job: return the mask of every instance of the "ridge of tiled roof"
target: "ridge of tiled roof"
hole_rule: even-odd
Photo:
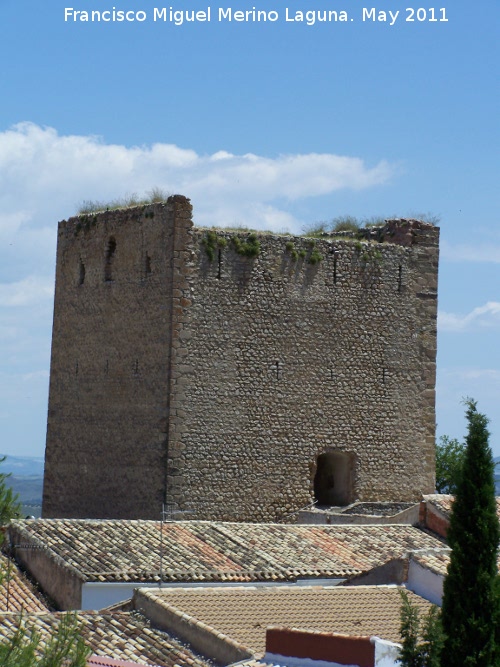
[[[164,631],[153,628],[144,617],[137,613],[128,613],[102,614],[94,612],[77,612],[76,615],[83,640],[95,655],[118,660],[130,661],[136,664],[160,667],[211,667],[211,662],[194,653],[187,647]],[[50,635],[56,628],[62,615],[61,613],[44,614],[23,614],[23,621],[27,626],[34,629],[41,637],[40,648],[44,647]],[[0,640],[9,637],[18,625],[20,614],[0,614]]]
[[[0,554],[0,570],[2,574],[2,581],[0,585],[0,611],[13,612],[19,612],[23,610],[27,612],[44,612],[48,611],[48,607],[42,596],[19,568],[16,563],[9,559],[4,554]]]
[[[302,578],[343,578],[360,573],[411,550],[442,546],[442,541],[420,529],[404,525],[332,525],[229,523],[206,521],[183,521],[163,524],[163,539],[159,540],[162,523],[151,521],[41,519],[12,522],[9,533],[27,544],[34,542],[51,558],[71,569],[84,581],[160,582],[160,546],[162,542],[162,582],[224,582],[289,581]]]

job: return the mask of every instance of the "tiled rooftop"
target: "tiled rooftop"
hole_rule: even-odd
[[[449,549],[443,549],[441,550],[418,551],[411,554],[411,560],[437,574],[444,576],[446,575],[447,569],[449,563],[451,550]]]
[[[431,494],[423,496],[424,501],[433,505],[443,514],[449,518],[454,499],[454,495],[442,494]],[[497,515],[500,520],[500,496],[496,496]]]
[[[284,581],[305,578],[342,578],[363,572],[412,550],[442,547],[441,540],[419,529],[406,525],[349,526],[229,523],[200,521],[163,523],[163,581],[196,582],[224,581],[229,582]],[[111,581],[156,582],[160,577],[160,523],[152,521],[76,520],[44,519],[13,522],[11,532],[15,532],[14,542],[29,544],[43,551],[52,559],[61,560],[85,581]]]
[[[399,642],[401,598],[398,587],[382,586],[337,587],[333,586],[279,586],[206,588],[142,589],[141,593],[161,607],[173,608],[191,617],[229,638],[257,655],[262,655],[265,651],[266,629],[270,626],[352,635],[377,636],[390,641]],[[413,593],[408,592],[411,601],[425,612],[431,604]]]
[[[411,559],[423,567],[430,569],[431,571],[444,577],[447,573],[447,570],[450,560],[451,549],[444,549],[440,550],[437,550],[424,551],[422,552],[418,551],[411,554]],[[497,559],[497,566],[500,574],[500,552]]]
[[[144,618],[138,614],[123,613],[102,615],[97,613],[80,612],[77,614],[83,640],[90,647],[93,654],[137,663],[162,667],[208,667],[211,663],[197,655],[164,632],[151,628]],[[56,627],[62,614],[26,614],[22,617],[26,625],[34,628],[41,636],[41,646],[46,642],[50,631]],[[17,614],[0,614],[0,640],[10,636],[17,625],[19,617]]]
[[[18,566],[4,555],[0,553],[0,569],[2,580],[0,587],[0,612],[18,612],[23,609],[27,612],[43,612],[49,610],[41,595],[37,593],[33,585],[19,569]]]
[[[423,500],[428,503],[434,506],[446,516],[449,516],[454,499],[454,495],[442,494],[431,494],[423,496]]]

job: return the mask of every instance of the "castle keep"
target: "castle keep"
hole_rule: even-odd
[[[131,518],[159,519],[164,502],[176,517],[233,520],[275,520],[310,503],[344,505],[355,500],[415,500],[434,491],[435,387],[438,227],[412,220],[389,220],[384,227],[362,231],[362,238],[344,234],[316,239],[200,229],[192,226],[190,200],[176,194],[163,203],[72,218],[59,224],[43,511],[44,517]]]

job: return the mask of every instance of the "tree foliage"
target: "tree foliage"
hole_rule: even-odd
[[[476,403],[470,399],[466,401],[468,429],[462,473],[458,482],[449,526],[448,539],[452,551],[447,576],[444,583],[442,614],[443,627],[446,637],[441,659],[441,667],[491,667],[499,662],[495,649],[495,621],[498,617],[497,572],[497,554],[500,537],[500,530],[496,512],[493,459],[488,442],[487,417],[478,412]]]
[[[85,667],[90,650],[85,644],[80,636],[78,623],[76,615],[68,613],[61,618],[56,631],[52,633],[47,641],[43,644],[39,633],[24,622],[21,614],[15,633],[11,638],[0,644],[0,667]]]
[[[411,604],[407,592],[401,590],[400,592],[402,599],[402,605],[400,614],[401,620],[400,632],[402,640],[402,649],[400,655],[400,662],[403,667],[421,667],[418,648],[420,621],[418,608]]]
[[[444,635],[441,618],[441,611],[433,604],[424,620],[422,636],[422,642],[420,646],[420,654],[422,661],[422,667],[440,667],[440,659],[444,641]]]
[[[440,437],[439,443],[436,443],[436,489],[438,493],[444,493],[455,494],[461,473],[465,456],[466,445],[445,435]]]
[[[0,667],[85,667],[90,650],[85,644],[80,635],[77,617],[73,614],[63,615],[56,630],[52,632],[46,641],[42,643],[40,634],[32,627],[25,622],[21,613],[17,626],[10,637],[4,638],[0,643]],[[20,516],[20,504],[6,481],[10,475],[5,473],[0,473],[0,526],[6,525],[12,518]],[[10,576],[10,571],[11,563],[0,570],[0,587]],[[5,457],[0,457],[0,464],[5,461]]]
[[[434,604],[422,621],[418,607],[412,604],[406,591],[401,590],[402,605],[400,617],[401,621],[400,632],[402,640],[402,647],[399,660],[402,667],[439,667],[439,660],[444,638],[441,623],[440,612]]]
[[[8,485],[7,480],[10,476],[10,473],[0,473],[0,526],[4,526],[13,518],[19,517],[21,513],[21,509],[17,494],[14,494],[12,490]],[[4,462],[7,457],[0,457],[0,464]]]

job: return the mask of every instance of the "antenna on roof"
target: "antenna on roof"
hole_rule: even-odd
[[[162,521],[167,523],[175,521],[177,516],[180,515],[192,514],[193,510],[188,509],[184,510],[180,510],[177,506],[177,502],[171,500],[162,504]]]
[[[170,523],[175,522],[174,515],[181,514],[191,513],[191,510],[179,510],[175,508],[175,502],[171,501],[170,502],[162,503],[160,526],[160,560],[159,583],[159,588],[162,588],[163,578],[163,529],[165,523]]]

